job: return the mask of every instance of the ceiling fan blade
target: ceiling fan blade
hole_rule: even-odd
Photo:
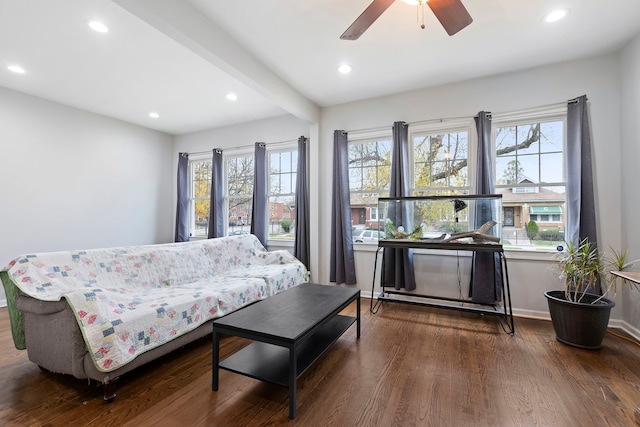
[[[395,0],[374,0],[340,37],[343,40],[357,40],[372,24]]]
[[[446,31],[451,36],[464,28],[474,21],[460,0],[430,0],[426,3],[431,9]]]

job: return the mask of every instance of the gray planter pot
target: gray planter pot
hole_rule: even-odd
[[[604,298],[594,304],[589,303],[598,299],[598,295],[586,294],[583,299],[584,303],[577,303],[565,300],[564,291],[546,291],[544,294],[547,299],[552,322],[558,341],[573,346],[586,349],[596,349],[600,348],[607,329],[611,310],[615,305],[614,301]]]

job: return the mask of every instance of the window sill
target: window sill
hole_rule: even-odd
[[[548,261],[553,261],[553,258],[557,252],[520,250],[513,250],[505,249],[504,253],[507,260]],[[457,256],[456,253],[472,253],[461,249],[460,251],[455,251],[431,249],[414,249],[414,254],[418,254],[444,256]],[[377,243],[353,243],[354,252],[375,252],[379,249]]]
[[[270,247],[276,246],[279,247],[293,247],[294,245],[294,241],[290,240],[268,240],[267,242],[267,246]]]

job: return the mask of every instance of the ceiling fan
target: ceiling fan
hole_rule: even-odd
[[[427,4],[441,24],[450,36],[453,35],[470,24],[473,20],[460,0],[418,0],[416,3],[420,6]],[[343,40],[357,40],[373,23],[395,0],[374,0],[340,37]]]

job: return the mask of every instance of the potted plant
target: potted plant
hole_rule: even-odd
[[[609,272],[614,271],[622,271],[630,269],[636,261],[627,261],[627,251],[618,252],[612,249],[612,255],[608,257],[598,251],[588,239],[584,239],[577,244],[569,243],[566,252],[559,253],[556,259],[561,275],[565,282],[565,290],[546,291],[544,295],[547,299],[550,313],[557,339],[565,344],[588,349],[596,349],[600,348],[607,329],[611,310],[615,305],[614,301],[605,297],[611,292],[617,293],[617,277]],[[631,283],[632,288],[638,289],[637,285]],[[601,293],[596,294],[599,285]],[[622,287],[626,282],[622,280]]]

